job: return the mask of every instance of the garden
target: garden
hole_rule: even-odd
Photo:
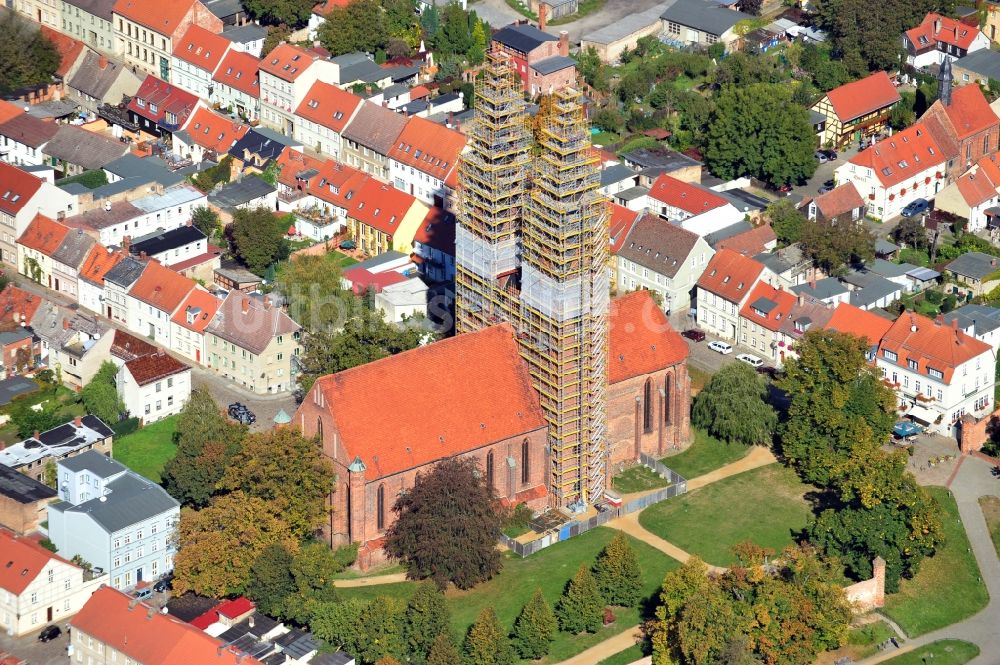
[[[174,438],[177,425],[177,416],[172,416],[158,421],[115,440],[113,452],[114,458],[137,473],[159,484],[164,466],[176,455],[177,448]]]

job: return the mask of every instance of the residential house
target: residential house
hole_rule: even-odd
[[[250,20],[240,0],[206,0],[205,6],[211,13],[222,21],[224,30],[234,26],[240,26],[247,23]],[[257,25],[260,30],[267,30]]]
[[[865,216],[866,205],[854,182],[849,181],[811,199],[805,201],[805,212],[808,219],[813,221],[857,222]]]
[[[616,252],[617,276],[616,285],[619,292],[633,291],[637,289],[644,289],[658,294],[662,309],[668,313],[683,311],[691,306],[695,285],[715,252],[702,237],[651,214],[644,214],[632,228]]]
[[[84,42],[90,48],[107,55],[115,54],[117,42],[113,27],[113,8],[116,0],[61,0],[61,28],[62,32]]]
[[[628,167],[620,163],[615,162],[609,165],[602,166],[601,175],[601,191],[604,196],[611,198],[616,194],[626,190],[634,188],[638,185],[638,174]]]
[[[172,146],[175,153],[192,160],[196,165],[206,159],[219,163],[250,128],[242,123],[221,115],[205,107],[200,107],[191,116],[184,129],[174,133]]]
[[[409,253],[412,249],[414,237],[427,216],[428,207],[410,195],[395,189],[391,185],[369,178],[358,186],[348,211],[347,226],[349,237],[356,242],[359,250],[370,257],[391,250]]]
[[[180,412],[190,395],[192,386],[191,375],[191,367],[162,351],[146,355],[125,362],[119,370],[116,379],[118,392],[124,403],[127,411],[133,416],[139,418],[144,426]]]
[[[46,157],[43,152],[43,148],[58,130],[58,124],[51,122],[47,122],[35,117],[28,113],[21,113],[0,123],[0,160],[14,165],[29,167],[43,165],[46,161]]]
[[[988,86],[990,80],[1000,80],[1000,52],[995,51],[991,48],[976,51],[954,62],[953,67],[953,73],[956,81],[963,85],[974,82],[982,86]],[[997,26],[986,26],[991,30]],[[987,3],[992,8],[993,4]]]
[[[300,326],[279,308],[272,306],[269,299],[258,301],[239,291],[231,291],[220,306],[211,322],[205,329],[205,344],[208,360],[208,366],[225,377],[255,393],[262,394],[287,392],[294,388],[300,344]]]
[[[122,259],[127,253],[109,249],[99,243],[95,243],[82,262],[78,271],[78,280],[77,291],[79,305],[90,311],[104,315],[107,311],[103,305],[104,293],[104,275]]]
[[[260,117],[259,59],[251,54],[231,49],[225,56],[212,77],[213,87],[211,101],[218,104],[220,108],[236,114],[247,122],[257,121]]]
[[[907,64],[918,69],[926,68],[932,65],[940,65],[946,57],[953,60],[964,57],[970,53],[990,47],[990,39],[980,31],[979,27],[935,12],[927,14],[918,26],[903,33],[903,45],[907,53]]]
[[[171,349],[200,365],[208,363],[204,336],[205,330],[214,318],[223,301],[202,289],[192,289],[171,318]]]
[[[389,178],[396,188],[408,193],[424,203],[443,208],[449,197],[447,182],[450,177],[457,177],[456,173],[460,156],[466,145],[466,137],[460,132],[419,117],[413,117],[408,119],[394,146],[389,150]]]
[[[19,536],[0,528],[0,550],[5,563],[0,576],[0,630],[15,638],[37,631],[48,624],[61,623],[81,609],[93,593],[108,580],[105,576],[93,576],[80,567],[43,547],[33,538]]]
[[[343,155],[340,160],[354,167],[385,181],[390,180],[389,154],[397,144],[400,136],[408,122],[407,118],[386,108],[365,102],[357,111],[351,121],[342,132],[342,145]]]
[[[57,463],[60,501],[48,506],[49,538],[65,557],[79,556],[93,565],[107,572],[110,585],[116,589],[129,589],[139,582],[155,579],[173,569],[173,557],[176,550],[176,530],[180,515],[179,504],[158,485],[107,456],[89,450],[72,458],[61,460]]]
[[[61,5],[59,0],[13,0],[10,4],[6,5],[6,9],[14,9],[31,20],[49,28],[59,28],[61,25]]]
[[[127,106],[129,120],[140,127],[142,131],[157,137],[168,137],[185,127],[189,119],[202,103],[196,95],[149,74]],[[133,0],[117,0],[121,2],[128,2]]]
[[[233,173],[252,172],[263,172],[272,161],[278,157],[285,149],[292,148],[300,151],[304,148],[300,143],[265,127],[256,127],[251,129],[230,149],[229,153],[233,158]]]
[[[346,7],[350,0],[322,0],[313,7],[307,26],[309,39],[315,41],[319,27],[326,21],[326,16],[336,8],[341,8]]]
[[[906,287],[906,280],[902,279],[902,283],[888,279],[866,269],[861,271],[852,271],[841,278],[849,287],[848,302],[858,308],[868,310],[876,308],[885,308],[895,301],[900,299]]]
[[[46,519],[47,505],[56,499],[57,494],[52,488],[3,464],[0,464],[0,524],[6,529],[0,529],[0,533],[8,533],[7,528],[19,536],[36,531],[41,523]],[[7,612],[0,610],[0,617]],[[0,624],[3,628],[7,626]]]
[[[716,249],[730,249],[746,256],[753,256],[776,249],[777,245],[777,237],[770,224],[765,223],[723,239],[717,243]]]
[[[771,282],[776,281],[772,273],[762,264],[731,250],[720,250],[712,257],[697,282],[696,298],[697,320],[700,327],[728,340],[737,341],[740,328],[740,311],[758,281]]]
[[[680,46],[695,46],[708,47],[717,43],[722,43],[727,51],[735,50],[740,39],[736,26],[739,22],[755,20],[753,16],[731,9],[713,0],[677,0],[663,11],[662,16],[664,31],[661,39]]]
[[[79,302],[78,290],[79,276],[79,269],[95,244],[95,240],[80,229],[75,229],[68,232],[64,237],[62,242],[50,256],[52,273],[53,289],[66,294],[75,302]]]
[[[262,281],[260,277],[242,267],[236,260],[225,260],[214,272],[214,282],[222,288],[228,291],[237,291],[249,294],[257,291]]]
[[[60,283],[54,283],[51,256],[62,243],[66,236],[70,232],[69,228],[39,213],[17,239],[18,272],[33,281],[50,289],[60,291]]]
[[[317,167],[297,171],[296,190],[289,192],[289,196],[304,195],[307,191],[309,195],[297,201],[299,213],[296,217],[296,231],[302,235],[317,241],[326,241],[334,237],[346,228],[348,212],[353,206],[353,199],[363,184],[369,180],[369,176],[353,168],[332,160],[328,160]]]
[[[872,274],[877,275],[897,284],[902,288],[904,292],[910,292],[913,288],[913,281],[909,278],[909,273],[918,267],[907,262],[899,263],[891,262],[880,258],[877,258],[865,264],[866,271]]]
[[[213,92],[213,77],[231,46],[231,42],[222,35],[196,24],[190,24],[172,51],[172,83],[204,100],[210,100]]]
[[[128,293],[132,286],[140,277],[150,263],[130,256],[125,256],[104,273],[104,287],[101,314],[113,320],[133,327],[129,324],[135,320],[135,315],[130,314],[130,299]]]
[[[737,223],[744,219],[744,215],[725,198],[710,190],[699,185],[680,181],[668,175],[661,175],[654,182],[648,193],[648,207],[651,212],[700,236],[705,236]]]
[[[48,158],[48,164],[52,166],[61,177],[71,177],[89,170],[98,170],[129,152],[129,146],[118,140],[90,131],[80,126],[60,124],[56,132],[42,149],[44,156]]]
[[[372,95],[371,101],[379,106],[388,101],[392,98],[386,98],[383,93],[388,88],[393,87],[394,82],[401,82],[393,70],[406,70],[403,74],[404,78],[413,69],[402,67],[380,67],[368,53],[352,52],[329,58],[329,62],[332,66],[331,74],[328,81],[340,87],[345,89],[358,85],[365,87]]]
[[[796,295],[783,289],[776,288],[764,282],[758,282],[746,298],[740,309],[739,324],[740,322],[739,343],[749,347],[768,360],[779,363],[779,342],[783,337],[781,329],[788,321],[792,308],[797,302]]]
[[[850,302],[850,290],[846,284],[833,277],[827,277],[821,279],[808,281],[804,283],[793,285],[790,289],[792,293],[808,298],[813,301],[835,306]]]
[[[875,362],[883,378],[894,387],[900,407],[907,407],[906,415],[925,424],[932,433],[955,437],[958,424],[966,414],[978,418],[993,412],[996,358],[992,347],[958,329],[957,320],[948,326],[940,316],[936,321],[907,310],[898,318],[880,340]]]
[[[56,462],[89,451],[108,456],[112,455],[113,431],[98,418],[92,415],[87,415],[44,432],[36,432],[34,436],[0,450],[0,463],[43,483],[50,474]]]
[[[821,145],[839,149],[852,142],[865,140],[882,133],[887,129],[891,111],[901,98],[895,86],[885,71],[878,71],[864,78],[840,86],[828,92],[811,108],[825,117],[825,126],[820,138]]]
[[[1000,216],[1000,165],[997,161],[998,152],[978,160],[976,164],[957,179],[939,192],[935,200],[935,209],[951,213],[968,220],[967,230],[973,232],[985,231],[989,226],[996,226]]]
[[[331,163],[336,165],[341,163],[312,157],[298,150],[286,148],[276,158],[278,201],[279,210],[288,212],[310,208],[316,205],[311,189],[313,178],[319,174],[321,168]]]
[[[248,23],[242,26],[225,29],[221,34],[231,42],[231,49],[236,51],[248,53],[256,58],[260,57],[267,34],[267,27],[252,23]]]
[[[171,266],[176,270],[176,265],[206,253],[208,249],[206,235],[191,223],[168,231],[155,232],[135,239],[129,244],[128,251],[135,256],[147,257],[155,260],[164,266]]]
[[[113,7],[113,23],[117,42],[115,53],[124,58],[127,65],[133,66],[164,81],[171,81],[171,59],[175,49],[191,25],[197,25],[213,33],[222,32],[223,22],[210,12],[200,0],[173,0],[166,2],[159,0],[116,0]]]
[[[511,24],[494,33],[492,37],[491,50],[501,52],[510,56],[515,70],[521,78],[525,92],[532,97],[541,94],[550,94],[555,90],[576,85],[577,75],[575,61],[569,57],[568,33],[563,30],[558,38],[547,33],[529,24]]]
[[[124,96],[133,96],[143,81],[119,61],[102,54],[87,50],[84,55],[79,67],[66,83],[68,95],[80,104],[82,110],[90,114],[96,114],[99,108],[106,104],[115,105],[121,102]]]
[[[946,265],[944,269],[958,284],[968,289],[973,295],[978,296],[986,295],[1000,284],[1000,265],[996,256],[974,251],[964,253]]]
[[[166,347],[170,347],[171,319],[174,313],[192,290],[198,287],[197,283],[162,265],[156,261],[150,259],[142,273],[129,289],[126,297],[128,316],[127,325],[130,330],[140,335],[147,336],[155,344]],[[110,278],[106,274],[105,282]]]
[[[944,322],[950,326],[956,320],[959,329],[971,336],[990,345],[996,354],[1000,348],[1000,308],[974,304],[967,304],[944,315]]]
[[[893,324],[893,320],[846,303],[841,303],[836,306],[831,317],[823,328],[831,331],[851,334],[865,342],[869,350],[867,354],[868,362],[874,362],[877,348],[883,338]]]
[[[4,379],[30,372],[37,366],[41,347],[30,331],[22,327],[15,327],[12,323],[7,325],[7,330],[0,331],[0,371]]]
[[[897,216],[907,204],[918,198],[932,199],[944,185],[947,169],[948,158],[925,124],[919,122],[867,148],[836,169],[835,174],[837,182],[844,183],[851,182],[866,200],[868,216],[880,220],[887,220]]]
[[[208,200],[213,207],[224,213],[224,223],[228,222],[225,215],[232,215],[236,210],[262,207],[272,210],[277,210],[277,188],[262,178],[256,175],[250,175],[238,180],[229,182],[209,195]]]
[[[926,124],[934,118],[957,145],[957,153],[950,153],[947,174],[948,180],[954,180],[981,159],[993,155],[1000,147],[1000,119],[990,106],[978,85],[970,85],[954,88],[949,84],[939,83],[942,92],[938,99],[927,109],[920,121]],[[942,77],[951,72],[950,63],[942,68]]]
[[[776,366],[780,367],[790,358],[798,358],[797,344],[809,330],[823,329],[835,313],[833,306],[812,300],[802,295],[798,295],[784,320],[778,329],[776,339],[777,353],[774,359]]]
[[[354,117],[363,102],[361,98],[327,82],[317,80],[311,87],[295,111],[296,120],[294,130],[295,138],[317,152],[335,159],[341,159],[341,134]]]
[[[417,264],[421,276],[432,283],[452,283],[455,277],[455,246],[456,220],[453,214],[437,207],[431,207],[423,223],[414,236],[413,247],[413,259]]]
[[[295,121],[295,113],[316,80],[329,77],[333,73],[334,65],[322,59],[319,52],[305,49],[288,43],[281,43],[259,62],[259,77],[261,108],[261,120],[265,125],[275,129],[287,136],[294,136]]]
[[[633,184],[651,187],[658,177],[665,174],[683,182],[696,184],[701,182],[702,174],[702,163],[684,154],[662,148],[651,149],[640,148],[622,155],[622,159],[625,166],[639,174],[639,181]]]
[[[31,320],[31,328],[40,343],[40,351],[43,362],[54,371],[58,370],[63,385],[74,390],[82,389],[95,375],[104,361],[108,360],[114,334],[110,328],[88,315],[46,302]]]
[[[42,24],[40,28],[40,33],[54,45],[59,56],[60,60],[53,74],[56,80],[61,83],[66,81],[76,71],[86,46],[83,41],[76,39],[55,27]],[[73,114],[68,112],[67,116],[57,115],[47,115],[49,111],[59,114],[63,113],[56,104],[60,103],[59,94],[56,98],[47,100],[35,105],[30,111],[35,114],[44,109],[44,113],[38,115],[44,119],[69,119]],[[50,2],[55,5],[61,5],[61,0],[40,0],[44,2]]]
[[[427,284],[419,277],[402,277],[399,282],[387,285],[381,288],[372,289],[373,297],[373,305],[376,311],[380,311],[384,319],[390,323],[400,323],[411,317],[418,316],[427,317],[430,297]]]

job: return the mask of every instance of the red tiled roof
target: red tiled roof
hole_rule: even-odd
[[[60,246],[70,229],[66,226],[39,213],[35,217],[22,234],[17,240],[17,244],[37,251],[46,256],[50,256]]]
[[[167,267],[174,271],[181,273],[190,268],[211,262],[220,257],[222,253],[221,248],[213,245],[207,245],[207,251],[203,253],[173,264]]]
[[[164,119],[165,115],[168,111],[177,115],[177,127],[183,127],[198,105],[199,99],[193,94],[161,80],[152,75],[148,75],[128,105],[128,109],[156,124]],[[156,106],[156,112],[151,109]]]
[[[112,12],[151,29],[158,34],[172,36],[197,0],[116,0]]]
[[[41,32],[47,39],[53,43],[60,57],[60,63],[55,72],[58,77],[65,78],[79,57],[84,48],[84,43],[42,24]]]
[[[691,183],[687,183],[665,174],[661,174],[654,182],[649,192],[650,197],[667,205],[681,209],[693,215],[697,215],[725,205],[728,201],[708,189]]]
[[[1000,124],[1000,119],[991,107],[978,85],[965,85],[952,90],[952,103],[943,107],[954,129],[957,138],[961,140]]]
[[[286,43],[278,46],[260,61],[259,69],[286,81],[294,81],[319,57],[300,47]]]
[[[778,331],[787,320],[792,307],[796,304],[797,300],[796,296],[789,292],[777,289],[770,285],[762,282],[757,284],[745,302],[740,311],[740,316],[745,319],[772,331]],[[765,299],[771,302],[762,302],[761,299]]]
[[[466,138],[462,133],[420,117],[410,117],[395,141],[395,145],[388,151],[388,157],[405,165],[410,166],[439,180],[443,180],[454,169],[460,155],[466,144]]]
[[[241,596],[234,599],[228,600],[219,605],[215,609],[219,615],[231,619],[236,618],[253,610],[257,607],[254,603],[245,597]]]
[[[232,44],[229,40],[198,25],[192,23],[172,51],[174,56],[210,73],[214,72]]]
[[[720,241],[715,249],[731,249],[746,256],[754,256],[765,251],[768,245],[776,243],[776,235],[770,224],[763,224]]]
[[[946,157],[934,139],[920,121],[881,141],[859,153],[849,161],[856,165],[872,169],[875,175],[886,188],[922,175],[926,171],[946,161]]]
[[[980,33],[979,27],[971,26],[956,19],[932,12],[926,15],[920,25],[905,32],[907,37],[917,50],[935,48],[939,42],[965,50],[969,48],[974,40]]]
[[[681,337],[671,326],[665,314],[657,305],[648,291],[641,290],[612,300],[609,312],[609,354],[608,365],[609,383],[615,383],[632,377],[651,373],[685,361],[688,355],[688,346]]]
[[[258,71],[260,60],[251,54],[236,50],[230,50],[225,56],[212,77],[214,81],[227,85],[254,98],[260,98]]]
[[[42,186],[42,180],[37,177],[3,161],[0,161],[0,211],[13,217],[17,215]]]
[[[15,105],[9,102],[0,99],[0,123],[4,123],[24,113],[23,107]]]
[[[421,84],[415,86],[410,89],[410,97],[411,101],[419,100],[430,95],[430,91],[427,86]]]
[[[227,153],[233,145],[247,133],[250,127],[235,120],[220,115],[205,107],[199,107],[197,111],[191,116],[186,126],[185,130],[196,144],[207,150],[211,150],[221,154]]]
[[[200,615],[191,620],[189,624],[203,631],[218,621],[218,613],[215,608],[211,608]]]
[[[97,242],[91,249],[80,268],[78,276],[98,286],[103,286],[103,279],[105,274],[127,255],[127,252],[111,251]]]
[[[454,215],[445,211],[439,207],[431,207],[422,224],[415,234],[414,241],[438,250],[450,256],[455,256],[456,221]]]
[[[378,293],[388,286],[406,281],[407,277],[398,272],[392,271],[373,273],[363,267],[350,267],[343,272],[343,279],[350,282],[352,290],[356,295],[360,295],[371,289]]]
[[[129,295],[170,315],[177,309],[196,285],[195,281],[165,267],[155,260],[150,260],[145,270],[129,291]]]
[[[146,355],[157,353],[161,350],[154,345],[142,339],[116,328],[111,349],[111,355],[127,362],[133,359]]]
[[[314,6],[312,12],[321,16],[325,16],[335,8],[343,8],[350,4],[351,0],[324,0]]]
[[[399,230],[399,224],[417,200],[413,196],[396,189],[387,183],[386,184],[369,177],[359,188],[350,202],[349,216],[361,223],[381,231],[392,237]]]
[[[299,178],[300,174],[304,174],[310,170],[318,171],[324,166],[325,161],[313,157],[287,146],[276,159],[278,170],[277,182],[293,189],[308,184],[309,178]]]
[[[846,303],[840,303],[834,311],[825,328],[834,331],[848,333],[865,340],[870,345],[878,344],[893,323],[891,321],[871,312]]]
[[[311,87],[296,110],[296,115],[336,132],[341,133],[363,100],[357,96],[328,83],[316,81]]]
[[[865,203],[853,182],[849,181],[823,194],[818,195],[813,201],[825,218],[831,219],[855,209],[864,207]]]
[[[63,559],[40,545],[32,539],[19,537],[6,529],[0,528],[0,587],[6,591],[17,596],[26,590],[49,562],[53,560],[68,563]]]
[[[318,379],[310,392],[321,392],[334,421],[347,459],[360,458],[367,468],[366,480],[375,480],[546,427],[546,421],[510,325],[502,324],[436,342]],[[426,379],[434,376],[434,390],[427,390]]]
[[[842,85],[828,92],[827,97],[836,114],[841,121],[845,123],[891,105],[900,100],[900,95],[885,71],[878,71],[865,78]]]
[[[0,318],[6,318],[10,317],[16,322],[26,321],[30,322],[44,299],[27,291],[18,288],[12,284],[8,284],[0,293]]]
[[[609,235],[611,243],[611,249],[612,253],[617,253],[621,248],[629,233],[634,226],[643,215],[641,211],[634,211],[615,203],[609,203],[610,212],[609,217]]]
[[[1000,165],[996,163],[997,153],[981,158],[975,167],[970,169],[956,180],[956,186],[967,204],[971,207],[977,206],[997,196],[1000,185]]]
[[[354,168],[333,160],[329,160],[321,166],[320,171],[309,183],[309,192],[315,197],[349,211],[354,206],[354,200],[362,186],[370,180],[369,176]]]
[[[720,296],[729,302],[740,303],[751,290],[764,269],[763,264],[730,249],[722,249],[715,254],[709,262],[697,283],[698,288],[708,291]]]
[[[200,289],[193,289],[177,309],[172,318],[173,322],[185,328],[201,333],[211,322],[222,302],[219,298],[208,292]],[[188,310],[198,310],[192,323],[188,322]]]
[[[156,353],[145,355],[126,362],[125,366],[129,371],[138,385],[143,386],[183,372],[190,370],[190,366],[161,351]]]
[[[935,321],[908,310],[899,316],[882,338],[879,348],[879,356],[885,360],[884,350],[897,353],[896,365],[907,368],[907,360],[914,360],[917,364],[919,373],[927,375],[930,367],[943,373],[945,383],[950,383],[954,371],[963,364],[982,354],[992,353],[992,347],[940,319]]]
[[[135,661],[149,665],[210,664],[217,665],[261,665],[257,659],[228,648],[222,642],[193,626],[160,611],[155,607],[140,602],[132,605],[133,599],[119,591],[107,586],[101,586],[70,621],[71,627]]]

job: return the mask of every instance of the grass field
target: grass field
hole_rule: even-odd
[[[358,263],[358,260],[338,250],[332,250],[327,253],[328,258],[342,268],[346,268]]]
[[[630,468],[612,479],[613,488],[623,494],[638,492],[665,487],[669,484],[667,480],[642,464]]]
[[[749,447],[742,445],[722,442],[702,430],[691,427],[694,434],[694,441],[688,449],[678,454],[666,457],[661,460],[665,465],[688,480],[704,474],[740,459],[749,453]]]
[[[629,665],[649,654],[644,652],[643,645],[637,644],[614,655],[604,660],[600,661],[598,665]]]
[[[793,534],[804,528],[811,514],[810,507],[802,496],[811,488],[801,483],[794,471],[779,465],[769,465],[728,478],[668,501],[653,505],[640,514],[639,521],[643,527],[688,552],[697,555],[710,564],[726,566],[736,562],[730,550],[733,545],[749,540],[778,552],[793,542]]]
[[[176,430],[176,416],[171,416],[140,429],[115,441],[113,453],[114,458],[134,471],[156,482],[160,482],[160,474],[164,466],[176,454],[176,447],[173,441],[173,435]]]
[[[934,556],[922,561],[915,578],[901,581],[900,592],[887,596],[884,612],[892,619],[911,637],[923,634],[957,622],[976,613],[988,603],[988,592],[979,578],[980,572],[969,545],[954,499],[946,488],[931,487],[927,489],[943,508],[945,543]],[[935,660],[935,665],[942,664]]]
[[[963,665],[979,655],[980,649],[975,644],[958,640],[940,640],[902,655],[883,661],[883,665]]]
[[[994,546],[1000,557],[1000,498],[992,496],[979,497],[979,502],[989,529]]]
[[[508,555],[503,571],[495,578],[469,591],[448,590],[448,595],[452,627],[455,636],[462,639],[482,608],[492,605],[504,627],[511,628],[516,617],[537,588],[541,588],[547,600],[554,606],[560,597],[568,580],[573,576],[581,563],[590,564],[599,552],[615,535],[616,531],[601,527],[564,542],[554,545],[526,558]],[[616,609],[617,621],[594,634],[574,635],[559,633],[547,658],[537,662],[550,663],[559,662],[627,629],[636,626],[646,616],[638,609]],[[677,567],[678,563],[652,547],[630,538],[638,556],[642,570],[645,595],[652,596],[658,591],[666,572]],[[381,596],[408,598],[416,587],[414,582],[378,586],[338,589],[339,596],[369,600]]]

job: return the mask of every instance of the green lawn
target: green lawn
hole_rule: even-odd
[[[136,472],[156,482],[160,482],[160,474],[164,466],[176,454],[176,447],[173,441],[173,435],[176,430],[176,416],[171,416],[140,429],[113,442],[113,457]]]
[[[692,394],[695,394],[703,389],[707,384],[711,378],[712,374],[693,366],[688,366],[688,372],[691,383]]]
[[[911,248],[902,248],[899,253],[899,258],[901,263],[910,263],[919,266],[925,267],[929,266],[929,253],[925,250],[919,250]]]
[[[988,604],[988,592],[979,578],[980,572],[969,545],[954,499],[948,490],[942,487],[931,487],[927,489],[943,508],[945,543],[934,556],[921,562],[917,575],[911,580],[902,580],[899,592],[886,598],[885,614],[894,620],[911,638],[950,625],[974,614]]]
[[[667,480],[644,465],[639,464],[626,470],[612,479],[613,488],[623,494],[638,492],[664,487],[669,484]]]
[[[379,568],[362,572],[352,568],[348,568],[334,575],[332,579],[342,580],[389,575],[405,572],[405,568],[400,564],[392,564],[379,567]]]
[[[338,250],[330,250],[326,256],[335,263],[342,268],[346,268],[358,263],[358,260]]]
[[[643,645],[637,644],[614,655],[604,660],[600,661],[599,665],[629,665],[649,654],[644,652]]]
[[[975,644],[958,640],[940,640],[883,662],[883,665],[963,665],[979,655],[980,649]]]
[[[592,144],[607,147],[617,144],[622,138],[616,133],[602,131],[602,132],[592,135]]]
[[[684,495],[649,507],[640,514],[639,520],[643,527],[688,552],[697,555],[710,564],[727,566],[736,562],[730,550],[733,545],[749,540],[778,552],[794,542],[792,535],[805,527],[811,513],[810,508],[803,495],[812,488],[800,482],[794,471],[779,465],[769,465],[719,481]]]
[[[979,502],[989,529],[994,546],[1000,557],[1000,498],[992,496],[980,497]]]
[[[688,480],[699,476],[738,460],[747,455],[750,449],[746,446],[738,444],[721,442],[702,430],[692,427],[694,435],[694,441],[688,449],[678,454],[666,457],[661,460],[665,465]]]
[[[508,554],[503,570],[497,577],[469,591],[448,590],[453,630],[456,636],[462,637],[483,608],[492,605],[504,627],[511,628],[515,619],[536,588],[540,588],[553,607],[560,597],[567,582],[575,573],[580,563],[590,564],[599,552],[615,535],[615,530],[600,527],[564,542],[554,545],[526,558]],[[644,618],[638,609],[620,609],[616,610],[617,621],[597,633],[577,636],[559,633],[547,658],[538,662],[545,663],[559,662],[627,629],[634,627]],[[651,596],[658,591],[666,572],[677,567],[678,563],[652,547],[630,538],[639,558],[643,573],[644,593]],[[408,598],[416,587],[414,582],[378,586],[338,589],[339,596],[370,600],[381,595]]]

